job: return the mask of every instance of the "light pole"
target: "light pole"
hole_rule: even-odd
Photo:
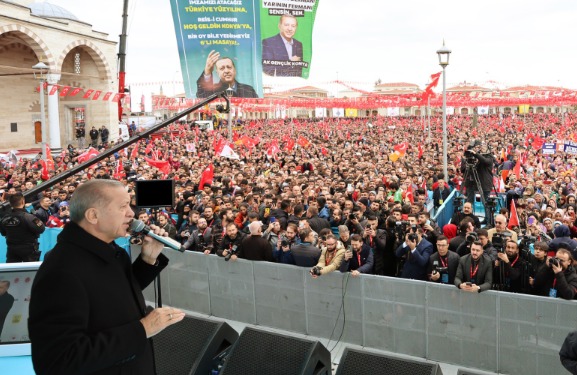
[[[41,121],[42,143],[42,157],[45,161],[47,157],[46,137],[47,139],[46,122],[45,110],[44,93],[44,83],[46,80],[46,75],[49,69],[49,67],[44,62],[39,62],[32,67],[34,75],[34,78],[39,80],[40,108],[41,106]]]
[[[443,45],[437,52],[440,66],[443,68],[443,104],[442,108],[443,114],[442,130],[443,140],[443,172],[445,181],[448,181],[447,158],[447,136],[446,113],[446,76],[445,69],[449,64],[449,58],[451,51],[445,45],[444,39],[443,41]]]
[[[228,129],[229,141],[231,144],[233,139],[232,134],[232,101],[231,99],[234,93],[233,89],[229,86],[226,91],[228,97],[230,102],[229,106],[228,119]]]

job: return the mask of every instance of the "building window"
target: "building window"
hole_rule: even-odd
[[[74,57],[74,70],[75,74],[80,74],[80,53],[76,53]]]

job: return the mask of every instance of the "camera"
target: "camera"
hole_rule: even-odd
[[[234,245],[229,251],[227,255],[225,257],[225,261],[229,261],[231,258],[231,256],[236,254],[237,252],[237,245]]]
[[[499,199],[495,196],[489,196],[487,200],[486,199],[486,204],[488,208],[496,208],[497,206],[497,199]]]
[[[409,233],[408,236],[408,240],[412,242],[416,242],[418,241],[418,237],[416,233]]]
[[[349,221],[350,220],[354,220],[357,219],[356,215],[354,213],[350,213],[348,216]]]
[[[287,238],[283,237],[282,236],[281,243],[281,247],[287,247],[291,244],[290,243]]]
[[[465,239],[466,241],[466,243],[471,244],[479,239],[476,232],[472,232],[467,234]]]
[[[506,237],[511,237],[511,235],[508,231],[503,233],[494,233],[491,241],[495,249],[499,252],[504,252],[504,246],[506,241]]]
[[[554,264],[556,267],[560,267],[560,260],[557,258],[551,258],[549,261],[549,267],[552,268]]]
[[[312,275],[320,276],[321,274],[322,267],[318,266],[316,266],[312,268],[310,272],[311,272]]]

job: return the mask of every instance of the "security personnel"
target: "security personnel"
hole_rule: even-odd
[[[9,201],[13,210],[0,221],[0,234],[6,237],[7,249],[7,263],[24,262],[38,261],[40,257],[38,238],[40,234],[44,232],[45,227],[41,220],[24,209],[25,201],[22,193],[17,193],[10,196]]]

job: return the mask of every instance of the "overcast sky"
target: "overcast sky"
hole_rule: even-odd
[[[265,77],[264,83],[283,88],[311,85],[320,86],[337,78],[368,91],[379,77],[384,82],[409,82],[423,87],[427,82],[430,74],[440,71],[436,50],[441,47],[444,38],[452,52],[447,72],[447,86],[465,82],[487,86],[492,81],[503,87],[528,84],[558,86],[577,90],[577,0],[487,0],[480,2],[457,0],[407,0],[403,1],[363,0],[320,0],[314,28],[312,65],[309,80],[296,78],[274,81]],[[134,83],[181,80],[179,59],[169,0],[130,0],[128,49],[127,54],[127,82]],[[84,0],[52,0],[48,2],[67,9],[83,21],[92,24],[94,30],[108,33],[111,40],[117,41],[121,30],[122,0],[101,0],[89,2]],[[178,86],[164,85],[165,93],[171,94],[172,90],[183,92]]]

